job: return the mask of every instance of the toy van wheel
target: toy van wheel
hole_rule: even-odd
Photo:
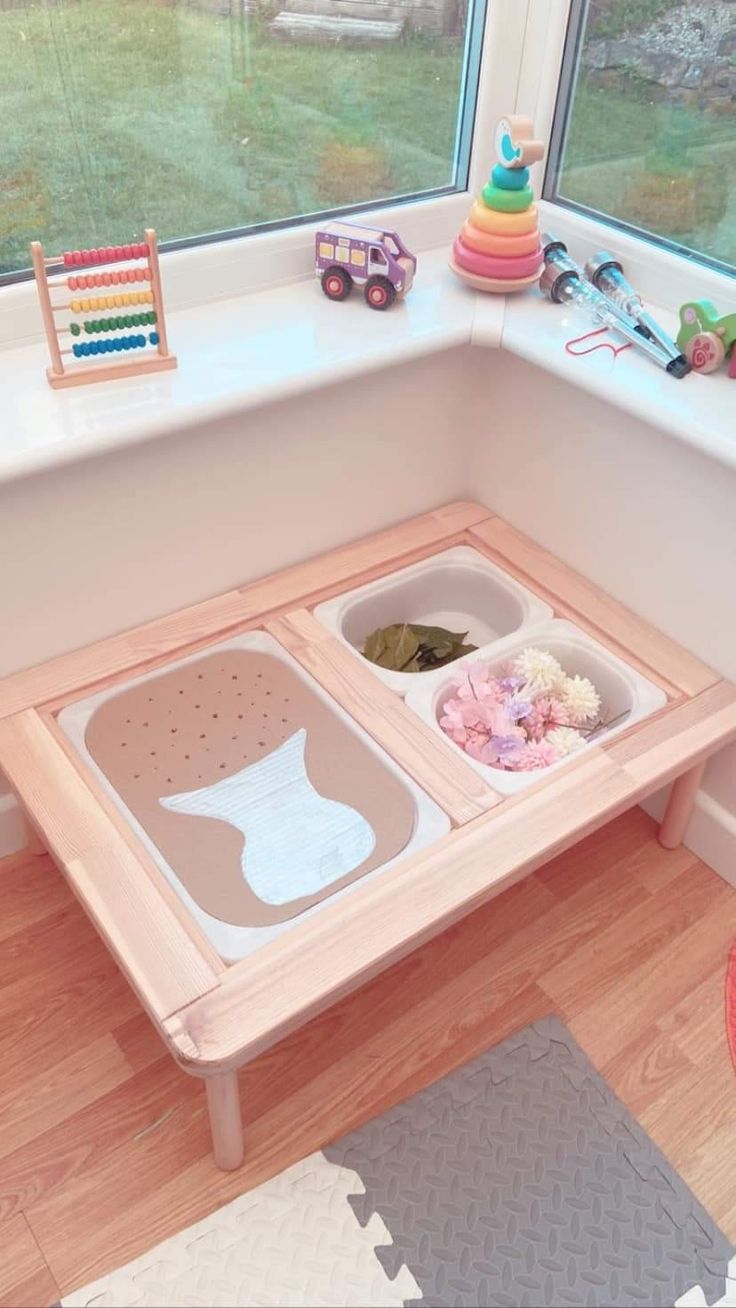
[[[713,332],[699,332],[687,344],[685,348],[685,355],[695,371],[707,374],[715,371],[723,364],[726,353],[724,344],[720,336]]]
[[[322,275],[321,282],[323,292],[330,300],[339,301],[346,299],[350,293],[353,284],[351,276],[343,269],[335,266],[327,269]]]
[[[392,284],[387,278],[380,276],[374,276],[369,279],[365,287],[364,296],[367,304],[372,308],[378,310],[384,310],[394,303],[396,296],[396,291]]]

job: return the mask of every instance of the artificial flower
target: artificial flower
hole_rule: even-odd
[[[585,742],[584,736],[574,728],[569,726],[558,726],[548,732],[545,739],[548,743],[552,744],[560,756],[565,757],[579,749]]]
[[[442,729],[470,757],[496,769],[518,772],[542,769],[568,756],[585,743],[585,733],[577,728],[597,717],[600,711],[600,696],[590,681],[580,676],[567,677],[557,660],[545,650],[527,648],[515,659],[507,675],[496,677],[488,664],[479,661],[459,669],[451,679],[452,690],[442,705],[439,722]]]
[[[539,741],[551,730],[557,727],[569,725],[570,719],[570,714],[566,705],[560,699],[542,695],[535,700],[523,723],[532,740]]]
[[[528,771],[542,769],[559,760],[560,756],[552,744],[546,739],[539,742],[531,742],[516,754],[510,764],[511,769],[515,771]]]
[[[537,694],[553,692],[559,689],[566,680],[566,676],[558,660],[546,651],[532,647],[528,647],[515,657],[512,663],[511,673],[522,678],[526,691]]]
[[[572,677],[566,677],[560,691],[561,697],[569,712],[569,721],[574,725],[579,726],[599,718],[601,703],[599,694],[590,680],[577,674]]]

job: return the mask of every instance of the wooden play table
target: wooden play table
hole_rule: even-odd
[[[26,815],[31,845],[50,852],[135,990],[181,1069],[205,1079],[216,1162],[225,1169],[239,1167],[244,1151],[236,1069],[354,988],[551,858],[669,782],[674,782],[659,834],[663,846],[680,844],[707,758],[736,737],[736,687],[481,505],[455,503],[231,592],[0,681],[0,763]],[[452,826],[448,835],[335,900],[234,965],[226,965],[58,725],[57,713],[89,692],[122,683],[231,636],[261,628],[271,635],[445,812]],[[668,697],[664,708],[606,743],[586,749],[517,796],[505,798],[471,767],[457,749],[425,725],[371,670],[316,621],[310,610],[320,601],[457,544],[471,545],[659,686]]]

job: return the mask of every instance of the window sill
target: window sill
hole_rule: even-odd
[[[384,314],[370,310],[356,291],[348,302],[335,306],[322,295],[315,277],[271,290],[172,312],[167,315],[169,345],[179,360],[178,370],[53,392],[44,379],[48,360],[45,342],[0,352],[0,394],[4,418],[0,439],[0,482],[167,434],[470,341],[474,300],[447,270],[446,248],[421,255],[416,284],[407,299]],[[496,302],[496,343],[500,340],[504,303]]]
[[[447,271],[447,249],[443,247],[421,255],[416,284],[409,297],[384,315],[370,311],[357,293],[345,305],[335,306],[322,296],[314,278],[276,289],[169,313],[169,340],[180,361],[177,371],[57,392],[47,386],[44,375],[47,360],[45,345],[35,344],[0,352],[0,391],[4,420],[0,438],[0,482],[171,433],[465,343],[505,349],[661,429],[728,466],[736,468],[736,385],[724,374],[708,378],[693,375],[678,383],[644,358],[628,350],[615,360],[608,350],[575,359],[565,352],[565,343],[591,329],[586,319],[542,301],[537,294],[504,298],[469,292]],[[654,310],[666,325],[675,326],[672,315]]]

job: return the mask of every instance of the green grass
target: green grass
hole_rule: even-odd
[[[599,0],[591,6],[590,32],[593,36],[610,38],[619,36],[626,32],[640,30],[665,13],[669,14],[675,6],[672,0],[607,0]]]
[[[28,266],[28,241],[39,236],[52,251],[130,240],[152,224],[164,241],[279,220],[328,207],[450,185],[463,47],[460,40],[436,45],[419,37],[374,50],[283,44],[270,36],[265,21],[220,18],[214,10],[172,0],[29,0],[20,8],[0,10],[0,273]],[[713,176],[736,177],[735,119],[650,102],[642,79],[631,78],[622,90],[596,89],[584,75],[578,85],[560,191],[563,196],[625,220],[652,171],[701,182],[717,199],[683,231],[683,212],[656,198],[647,227],[736,265],[736,186]],[[643,22],[661,0],[618,0],[599,9],[597,21]]]
[[[50,251],[128,240],[151,224],[165,240],[277,220],[329,206],[451,184],[463,42],[433,48],[426,40],[410,39],[378,50],[278,43],[259,19],[222,18],[215,12],[159,0],[68,0],[0,11],[0,272],[28,266],[28,241],[39,236]]]
[[[583,77],[578,86],[559,186],[560,196],[624,221],[628,221],[729,264],[736,265],[736,118],[649,100],[640,79],[634,79],[622,90],[595,88]],[[691,191],[694,204],[683,203],[683,193]]]

